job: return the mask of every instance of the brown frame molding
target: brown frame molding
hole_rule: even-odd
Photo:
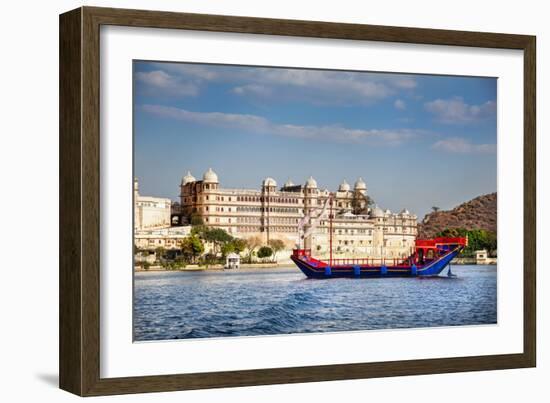
[[[60,15],[60,293],[60,357],[60,388],[84,396],[272,384],[305,382],[531,367],[536,365],[536,49],[535,36],[366,25],[290,20],[85,7]],[[113,25],[327,38],[493,48],[518,49],[524,52],[524,353],[513,354],[334,365],[118,378],[100,378],[99,257],[99,178],[99,34],[101,25]]]

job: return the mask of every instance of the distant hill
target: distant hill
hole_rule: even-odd
[[[497,227],[497,193],[493,193],[477,197],[458,206],[450,210],[433,212],[426,215],[423,220],[418,226],[419,238],[430,238],[439,232],[448,228],[464,228],[468,230],[481,229],[496,233]]]

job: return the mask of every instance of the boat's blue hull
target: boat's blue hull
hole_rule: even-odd
[[[291,255],[291,258],[301,271],[309,278],[327,279],[328,278],[369,278],[392,277],[418,277],[437,276],[448,266],[452,259],[458,255],[462,248],[455,248],[455,249],[436,259],[423,265],[378,266],[354,265],[336,265],[332,267],[326,263],[312,259],[302,258]]]

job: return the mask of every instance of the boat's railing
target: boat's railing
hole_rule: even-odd
[[[313,259],[311,255],[311,249],[293,249],[293,256],[296,258],[310,260],[314,260],[322,264],[334,266],[352,266],[356,265],[369,266],[374,266],[378,267],[382,266],[391,267],[410,267],[414,264],[418,264],[423,265],[439,259],[456,250],[464,248],[463,244],[446,245],[442,248],[438,244],[437,252],[430,256],[424,256],[420,262],[416,254],[406,257],[397,257],[393,258],[383,257],[347,258],[338,258],[330,260],[320,259]]]
[[[408,258],[402,259],[404,258],[340,258],[336,259],[332,259],[332,266],[347,266],[360,265],[377,266],[398,267],[402,266],[405,267],[409,267],[413,263],[412,259]]]
[[[332,259],[332,266],[351,266],[356,265],[375,266],[398,267],[409,267],[413,264],[418,264],[413,256],[402,258],[342,258]],[[455,251],[459,248],[464,248],[460,245],[448,250],[440,250],[438,254],[430,258],[424,258],[421,264],[426,264],[439,259]]]

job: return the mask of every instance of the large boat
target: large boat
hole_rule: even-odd
[[[414,253],[405,258],[358,258],[330,259],[326,261],[313,258],[309,249],[294,249],[291,259],[308,278],[336,278],[340,277],[359,278],[386,277],[423,277],[439,275],[450,263],[468,244],[468,238],[435,238],[426,240],[416,240]]]

